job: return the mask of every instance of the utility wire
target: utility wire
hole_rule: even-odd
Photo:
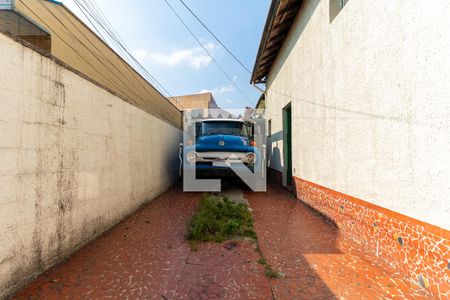
[[[61,36],[57,33],[53,32],[57,37],[77,54],[81,59],[101,76],[105,79],[105,82],[108,82],[124,95],[128,94],[123,91],[121,87],[117,85],[114,81],[108,79],[94,66],[81,55]],[[69,31],[70,35],[74,38],[89,52],[96,58],[98,62],[110,72],[113,73],[97,56],[94,52],[87,47],[82,41],[71,32]],[[57,20],[62,26],[64,28],[68,31],[69,30],[65,24],[47,7],[40,2],[38,3]],[[32,13],[47,27],[48,27],[47,23],[41,18],[37,15],[21,0],[20,0],[26,8]],[[139,94],[135,92],[134,88],[131,88],[125,84],[124,86],[130,90],[131,92],[135,94],[136,98],[145,101],[145,99],[141,98]],[[112,62],[105,58],[107,60],[117,69],[112,63]],[[68,19],[68,17],[64,14],[62,15]],[[159,92],[156,88],[155,91]],[[61,12],[59,8],[57,9]],[[94,46],[98,51],[98,49]],[[90,41],[89,39],[86,40]]]
[[[92,1],[93,7],[94,5],[94,10],[98,12],[99,14],[100,19],[104,21],[105,22],[107,26],[113,34],[114,35],[118,38],[119,42],[120,42],[125,45],[124,41],[121,38],[117,32],[104,14],[103,12],[97,4],[96,1]]]
[[[155,86],[159,86],[160,89],[164,91],[167,95],[173,99],[175,98],[148,70],[136,59],[122,39],[95,1],[83,0],[83,4],[78,2],[77,0],[74,0],[78,7],[89,21],[96,31],[101,35],[101,31],[94,25],[89,17],[84,13],[83,9],[87,11],[85,12],[90,15],[93,20],[99,25],[110,39],[116,46],[118,50],[122,55],[123,58],[128,61],[131,66],[134,66],[135,70],[140,70],[143,74],[148,76],[148,80],[152,82]],[[179,103],[178,103],[181,108],[186,109]],[[158,89],[155,90],[158,92],[164,97],[159,91]],[[104,39],[108,45],[108,40]]]
[[[231,52],[221,41],[209,28],[195,13],[183,0],[179,0],[183,6],[187,9],[194,18],[206,29],[223,48],[247,71],[250,75],[252,72]],[[286,97],[304,102],[315,105],[319,105],[319,104],[312,101],[308,101],[304,99],[289,95],[285,93],[279,91],[275,89],[271,88],[270,91],[272,91],[276,93]]]
[[[193,32],[171,5],[168,1],[169,0],[164,0],[171,10],[175,15],[178,19],[184,26],[203,49],[207,54],[223,73],[231,83],[242,95],[245,99],[249,103],[253,106],[254,105],[250,100],[249,98],[242,90],[234,81],[212,55],[210,52]]]
[[[106,44],[109,44],[107,39],[103,36],[101,32],[89,17],[87,14],[88,14],[92,17],[93,17],[89,11],[84,11],[86,8],[79,3],[75,0],[74,1],[75,3],[86,18],[93,27],[98,35],[101,37]],[[126,56],[121,48],[116,49],[122,54],[122,58],[124,58],[124,60]],[[101,54],[101,51],[91,42],[91,43]],[[127,70],[131,71],[131,68],[125,64],[127,68]],[[145,89],[144,85],[139,81],[140,85]],[[103,54],[102,56],[109,61],[111,61],[104,56]],[[119,72],[120,72],[117,68],[115,69]],[[90,41],[86,36],[85,38]],[[84,34],[80,31],[83,35],[84,37]],[[111,64],[114,66],[113,62]]]
[[[40,2],[38,3],[45,9],[61,24],[64,29],[66,29],[66,33],[69,33],[73,38],[77,40],[79,44],[83,46],[88,52],[90,52],[97,61],[99,63],[111,73],[114,74],[115,72],[108,67],[106,65],[103,60],[102,60],[82,41],[71,31],[64,24],[50,9]],[[129,81],[132,84],[129,87],[125,82],[119,79],[118,83],[116,84],[117,81],[113,80],[106,82],[112,83],[114,87],[121,91],[123,97],[127,95],[127,90],[123,91],[121,88],[121,84],[123,84],[122,86],[130,91],[135,95],[136,99],[142,101],[141,105],[145,103],[145,98],[142,98],[140,94],[136,92],[133,87],[133,83]],[[115,69],[119,72],[116,66],[109,60],[105,58]],[[90,64],[94,69],[97,73],[103,74],[96,68]],[[68,19],[65,13],[64,16]],[[98,51],[98,49],[94,46]],[[89,39],[86,40],[90,41]]]
[[[229,48],[224,45],[221,41],[208,27],[193,11],[183,0],[179,0],[182,4],[195,18],[214,38],[236,61],[250,74],[251,74],[251,72],[232,52]]]
[[[179,0],[182,4],[197,20],[214,38],[240,65],[250,74],[253,73],[232,53],[220,40],[208,27],[183,0]],[[298,98],[285,94],[274,89],[270,89],[273,91],[281,95],[283,95],[294,99],[303,100],[303,99]]]
[[[120,74],[121,71],[118,68],[110,59],[106,57],[100,49],[84,34],[82,30],[79,29],[76,25],[66,14],[63,10],[58,7],[57,8],[58,10],[64,17],[73,27],[73,28],[77,28],[77,31],[95,48],[98,53],[102,56],[103,60],[108,62],[110,66],[111,66],[115,69],[117,74]],[[130,83],[133,87],[133,82],[129,77],[125,76],[124,76],[128,83]],[[139,85],[145,90],[146,90],[146,86],[140,81],[138,81]],[[124,63],[123,64],[132,75],[132,69]],[[89,51],[95,56],[96,56],[96,54],[86,47],[85,48]],[[71,34],[75,37],[72,33],[71,31]]]
[[[118,89],[116,90],[121,90],[121,88],[117,86],[114,82],[109,81],[103,74],[81,55],[63,38],[58,34],[55,32],[53,32],[57,37],[73,51],[88,65],[94,70],[97,72],[104,78],[105,82],[108,82],[116,88]],[[46,22],[40,17],[36,14],[33,11],[24,1],[20,0],[23,5],[34,15],[48,28],[50,28]],[[47,11],[49,11],[47,7],[45,7],[42,3],[38,1]]]
[[[96,13],[92,11],[92,7],[87,5],[89,4],[83,0],[85,6],[76,0],[74,0],[77,5],[85,16],[99,33],[101,36],[100,30],[96,27],[92,23],[87,15],[83,11],[83,8],[88,13],[91,17],[103,30],[118,47],[118,49],[122,51],[123,55],[125,52],[125,57],[131,58],[131,65],[134,61],[135,66],[150,78],[149,80],[151,81],[162,90],[170,97],[173,97],[161,83],[140,63],[134,56],[128,48],[122,41],[122,40],[118,34],[114,34],[114,29],[110,26],[106,25],[96,17]],[[107,21],[110,25],[109,21]]]

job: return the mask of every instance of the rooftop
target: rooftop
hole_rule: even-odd
[[[288,34],[297,14],[301,7],[303,0],[272,0],[271,4],[262,36],[256,60],[251,79],[251,83],[265,83],[267,75],[270,71],[275,60]]]

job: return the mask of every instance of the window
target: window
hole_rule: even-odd
[[[203,123],[200,135],[207,135],[222,134],[229,135],[248,136],[249,134],[247,126],[245,126],[243,122],[218,121],[207,121]]]
[[[268,121],[268,136],[270,137],[272,134],[272,123],[270,118]]]
[[[329,8],[330,24],[334,19],[344,7],[347,3],[350,0],[329,0]]]

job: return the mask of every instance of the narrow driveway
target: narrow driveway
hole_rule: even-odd
[[[183,193],[180,187],[175,187],[156,199],[59,265],[42,275],[13,298],[20,299],[105,299],[109,298],[142,299],[329,299],[341,298],[348,299],[403,298],[426,297],[423,291],[415,290],[405,279],[389,270],[387,266],[360,253],[355,245],[341,240],[337,229],[302,204],[281,188],[270,185],[268,193],[252,193],[244,191],[252,209],[260,248],[265,258],[283,278],[269,279],[265,276],[263,267],[258,263],[259,256],[254,242],[240,241],[236,244],[224,243],[220,244],[212,243],[200,245],[197,251],[192,251],[185,240],[188,221],[195,211],[201,195],[196,193]]]

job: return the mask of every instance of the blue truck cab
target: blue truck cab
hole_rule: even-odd
[[[253,172],[261,168],[263,160],[259,149],[254,145],[254,141],[252,135],[252,124],[239,119],[206,119],[202,120],[197,120],[189,126],[195,126],[195,139],[188,141],[185,147],[182,162],[183,168],[195,168],[197,176],[206,177],[236,176],[230,167],[232,163],[234,167],[247,168]]]

